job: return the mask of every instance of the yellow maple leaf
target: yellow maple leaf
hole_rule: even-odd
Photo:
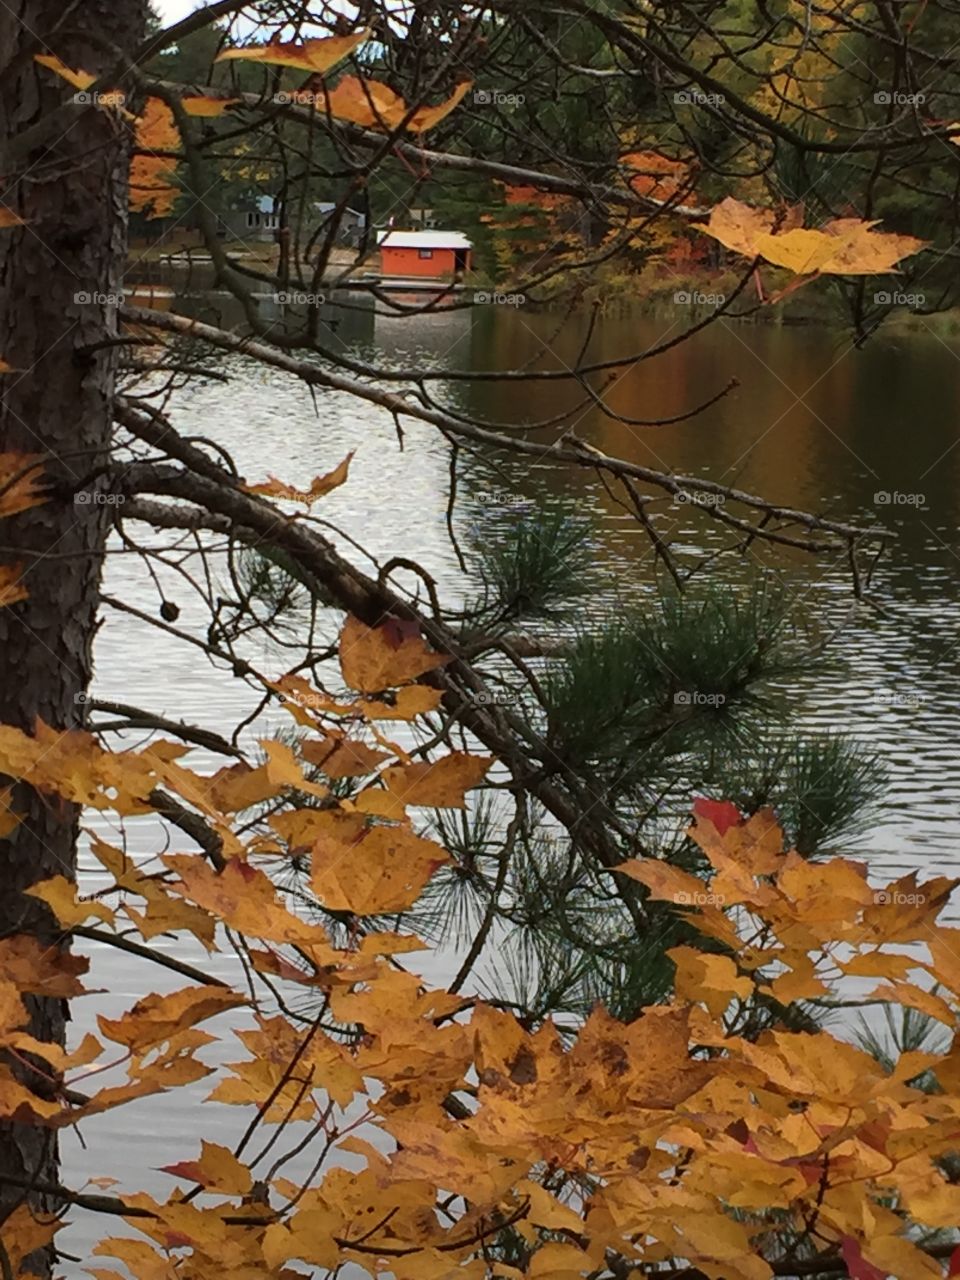
[[[440,104],[419,108],[410,115],[410,108],[403,98],[388,86],[378,81],[345,75],[331,92],[292,94],[294,101],[306,102],[334,118],[366,128],[392,130],[399,128],[409,114],[405,128],[409,132],[422,133],[436,126],[463,100],[474,82],[468,80],[461,82],[450,97]]]
[[[322,927],[300,918],[286,909],[278,899],[277,890],[268,876],[240,858],[231,858],[220,873],[198,856],[187,854],[162,855],[164,864],[178,876],[180,880],[171,887],[224,924],[242,934],[275,942],[303,943],[326,943],[326,934]]]
[[[19,992],[67,998],[84,993],[85,989],[78,976],[89,970],[89,959],[42,943],[34,935],[18,934],[0,940],[0,975],[5,981],[13,983]]]
[[[49,1244],[64,1223],[58,1218],[40,1218],[30,1205],[22,1204],[16,1206],[4,1221],[2,1238],[13,1276],[22,1274],[20,1265],[27,1256]]]
[[[876,1000],[885,1000],[895,1005],[915,1009],[953,1029],[957,1023],[957,1010],[942,998],[913,984],[902,982],[894,982],[886,986],[882,985],[871,993],[870,998]]]
[[[472,87],[473,80],[461,81],[450,97],[440,104],[432,107],[422,107],[416,111],[407,125],[408,132],[422,133],[432,129],[456,108]]]
[[[229,766],[225,766],[209,777],[206,793],[212,805],[222,814],[235,814],[277,796],[281,789],[265,764],[255,767],[242,762]]]
[[[344,680],[348,686],[363,693],[377,693],[411,682],[424,673],[449,663],[453,658],[428,649],[417,625],[391,619],[377,627],[369,627],[351,616],[344,625],[340,639],[340,664]]]
[[[261,740],[261,745],[267,757],[264,767],[267,779],[278,791],[288,787],[304,793],[314,795],[321,799],[329,796],[329,788],[320,783],[315,783],[306,778],[301,765],[291,748],[284,743],[272,740]]]
[[[386,786],[403,805],[461,808],[465,807],[465,793],[479,784],[492,764],[492,757],[473,756],[462,752],[453,752],[433,762],[420,762],[396,766],[385,770],[382,776]]]
[[[98,1015],[98,1022],[101,1032],[107,1039],[140,1053],[151,1046],[160,1044],[176,1033],[227,1010],[248,1003],[248,998],[224,987],[198,985],[165,994],[152,993],[143,998],[117,1020]]]
[[[201,1154],[198,1159],[183,1161],[161,1167],[162,1171],[177,1177],[188,1179],[207,1189],[229,1195],[244,1196],[251,1190],[253,1180],[250,1171],[227,1147],[201,1139]]]
[[[796,274],[867,274],[893,272],[899,260],[918,252],[927,243],[914,237],[873,231],[878,222],[855,219],[836,219],[815,230],[781,225],[784,219],[775,210],[754,209],[730,196],[711,210],[709,222],[693,225],[729,248],[748,257],[761,257]]]
[[[382,826],[363,829],[352,838],[319,837],[313,848],[311,868],[312,890],[328,909],[354,912],[359,915],[373,915],[404,910],[415,902],[438,867],[450,861],[450,856],[439,844],[419,836],[404,828]]]
[[[703,880],[660,859],[646,858],[642,859],[631,859],[617,866],[615,870],[643,884],[649,889],[651,898],[655,900],[670,901],[682,906],[691,908],[706,904],[712,899],[708,887]]]
[[[304,759],[320,768],[328,778],[362,777],[375,771],[378,765],[391,757],[388,752],[376,750],[361,740],[340,734],[328,734],[321,742],[304,742],[300,748]]]
[[[381,817],[398,822],[404,821],[407,817],[405,805],[393,793],[379,786],[372,786],[366,788],[357,795],[352,802],[355,808],[362,813]]]
[[[104,903],[92,899],[82,900],[78,898],[76,885],[60,874],[32,885],[24,892],[45,902],[50,908],[58,922],[67,929],[83,923],[92,916],[108,923],[113,923],[115,912]]]
[[[292,67],[322,73],[329,71],[369,37],[369,28],[347,36],[335,36],[310,39],[302,42],[274,43],[263,45],[232,48],[222,52],[215,58],[216,62],[238,59]]]
[[[745,1000],[753,993],[753,984],[749,977],[738,974],[736,965],[730,957],[698,951],[688,945],[670,949],[666,953],[676,966],[675,987],[678,999],[704,1003],[713,1017],[720,1017],[734,998]]]

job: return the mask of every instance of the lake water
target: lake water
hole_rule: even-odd
[[[708,477],[792,506],[842,519],[883,522],[898,535],[873,582],[885,613],[854,603],[845,563],[789,557],[782,563],[799,607],[827,628],[845,625],[826,669],[791,685],[801,726],[844,729],[880,751],[890,771],[889,795],[862,846],[881,880],[915,867],[927,875],[955,871],[960,773],[960,635],[958,534],[960,497],[960,343],[927,332],[894,339],[877,336],[857,351],[839,331],[723,323],[664,356],[619,371],[605,398],[616,413],[639,418],[670,417],[711,396],[736,377],[738,389],[690,423],[655,429],[624,426],[591,407],[576,425],[577,434],[607,452],[660,469]],[[390,415],[343,395],[309,392],[292,378],[229,358],[221,365],[231,384],[196,383],[173,400],[172,417],[184,435],[204,435],[228,448],[248,481],[273,473],[297,481],[329,470],[355,449],[349,483],[324,500],[320,514],[361,541],[377,557],[404,554],[419,561],[455,602],[464,585],[445,531],[449,449],[435,428],[408,422],[401,452]],[[506,368],[537,360],[547,369],[573,364],[583,338],[582,322],[558,331],[561,318],[496,305],[400,321],[373,317],[364,299],[341,315],[333,342],[392,367]],[[257,705],[252,689],[146,624],[109,611],[97,643],[96,696],[126,702],[226,733]],[[471,462],[461,486],[460,529],[504,518],[491,493],[491,462],[501,469],[493,485],[524,498],[566,497],[595,518],[601,534],[598,554],[614,595],[648,588],[653,572],[649,542],[589,473],[558,465],[545,454],[542,459],[508,456]],[[65,1181],[79,1187],[87,1177],[124,1173],[119,1191],[172,1189],[158,1166],[195,1154],[199,1138],[193,1105],[213,1087],[212,1077],[190,1090],[130,1105],[84,1127],[85,1148],[71,1131],[64,1136]],[[114,1016],[149,989],[184,985],[173,973],[149,972],[113,949],[91,946],[90,986],[103,991],[75,1004],[73,1032],[78,1039],[99,1012]],[[570,404],[570,384],[528,382],[506,388],[483,384],[446,393],[452,402],[488,420],[524,424],[548,419]],[[616,317],[599,323],[590,353],[604,359],[646,350],[683,330],[689,314]],[[120,554],[110,561],[105,589],[156,617],[159,594],[139,559]],[[710,549],[718,537],[701,511],[664,500],[653,508],[680,550]],[[154,563],[164,596],[180,606],[179,627],[204,637],[208,618],[188,579]],[[128,825],[127,849],[144,859],[164,847],[157,825],[142,820]],[[65,1247],[82,1256],[105,1227],[76,1213]],[[248,1117],[218,1109],[222,1132],[206,1126],[203,1137],[230,1143]],[[157,939],[213,973],[231,971],[230,961]],[[198,750],[187,761],[201,771],[218,767],[223,759]],[[252,654],[265,669],[281,672],[283,661],[265,648]],[[102,883],[85,855],[82,888],[89,893]],[[433,959],[429,977],[441,982],[455,958]],[[99,834],[119,844],[120,833],[99,821]],[[547,444],[560,432],[556,427],[533,436]],[[285,722],[281,711],[265,727]]]

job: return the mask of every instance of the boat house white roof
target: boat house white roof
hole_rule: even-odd
[[[461,232],[436,230],[422,231],[404,231],[386,230],[378,233],[378,242],[381,247],[394,248],[439,249],[465,250],[474,247],[469,238]]]

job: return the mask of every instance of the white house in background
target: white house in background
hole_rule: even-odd
[[[436,230],[439,226],[440,218],[434,209],[418,207],[409,209],[409,222],[414,229],[421,230]]]
[[[273,242],[280,227],[280,201],[272,195],[259,195],[241,203],[220,218],[218,230],[224,238],[245,240],[249,242],[262,241]]]
[[[421,231],[404,231],[390,229],[378,232],[378,245],[381,257],[381,272],[384,277],[398,278],[455,279],[471,268],[473,245],[467,236],[460,232],[439,230]]]
[[[366,215],[359,211],[349,207],[342,210],[335,243],[348,246],[355,247],[360,244],[366,223]],[[333,202],[314,202],[312,206],[314,212],[319,218],[322,223],[327,221],[338,206]],[[321,230],[321,241],[324,234]]]
[[[222,238],[244,240],[248,242],[273,242],[281,225],[281,203],[279,197],[263,194],[238,203],[234,209],[224,214],[219,221],[219,232]],[[354,246],[360,244],[366,220],[364,213],[347,207],[342,213],[336,239],[336,244]],[[311,202],[310,212],[319,223],[326,221],[337,207],[334,202]],[[300,212],[299,203],[294,201],[288,211],[288,221],[295,221]],[[316,226],[315,222],[308,230],[312,233]]]

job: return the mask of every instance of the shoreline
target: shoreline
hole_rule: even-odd
[[[734,271],[666,272],[658,265],[639,271],[598,277],[580,293],[583,307],[597,306],[603,314],[622,314],[636,309],[656,315],[673,314],[681,307],[692,324],[703,320],[735,290],[743,275]],[[725,318],[739,324],[758,324],[800,328],[818,325],[844,331],[853,328],[853,318],[843,306],[835,279],[822,279],[811,282],[776,303],[758,300],[753,284],[748,285]],[[169,290],[171,295],[200,295],[215,291],[213,262],[208,254],[154,254],[133,250],[127,258],[128,288],[138,294]],[[900,296],[877,288],[866,304],[869,326],[900,334],[930,332],[939,336],[960,334],[960,307],[931,313],[893,301]],[[468,282],[423,281],[422,292],[442,292],[447,288],[459,295],[509,291],[509,287],[478,274]],[[353,265],[354,279],[337,289],[346,295],[363,291],[363,272],[350,254],[340,250],[342,259],[322,283],[332,286]],[[528,304],[543,312],[569,303],[568,290],[575,285],[573,279],[561,276],[552,295]],[[235,255],[238,261],[267,273],[276,268],[276,256],[266,245],[264,251]],[[379,288],[406,291],[411,282],[378,278],[369,280]],[[769,274],[764,284],[772,298],[786,285]],[[891,298],[890,305],[873,298]]]

